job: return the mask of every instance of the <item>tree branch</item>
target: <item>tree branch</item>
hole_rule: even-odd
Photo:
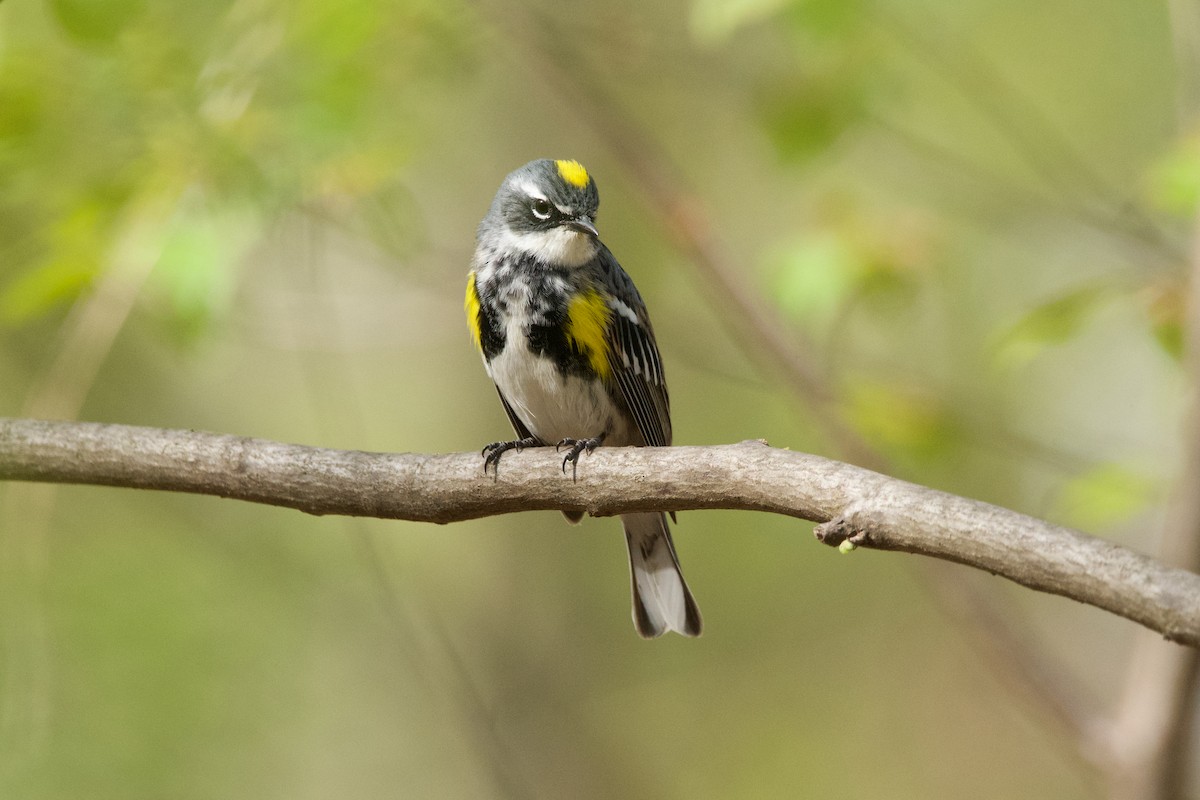
[[[116,425],[0,418],[0,479],[100,485],[199,493],[287,507],[313,514],[340,514],[444,523],[524,510],[578,510],[601,516],[637,511],[723,508],[778,513],[822,523],[815,532],[823,542],[926,555],[979,568],[1037,590],[1066,596],[1133,620],[1176,642],[1200,647],[1200,575],[1167,567],[1126,548],[1003,508],[908,483],[844,463],[751,442],[713,447],[602,448],[588,458],[575,483],[563,475],[558,457],[550,450],[508,454],[497,479],[482,474],[482,458],[472,453],[440,455],[390,454],[322,449],[229,435]]]

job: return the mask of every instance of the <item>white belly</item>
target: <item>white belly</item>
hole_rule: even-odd
[[[609,444],[617,444],[626,436],[616,417],[616,408],[600,383],[573,376],[564,376],[549,359],[534,355],[524,344],[523,338],[510,336],[506,348],[488,366],[488,372],[518,417],[534,435],[551,445],[565,438],[587,438],[610,433]]]

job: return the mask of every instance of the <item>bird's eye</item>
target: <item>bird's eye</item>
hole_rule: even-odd
[[[534,216],[541,220],[546,220],[550,218],[553,210],[552,206],[547,200],[538,198],[534,200],[531,205],[531,209]]]

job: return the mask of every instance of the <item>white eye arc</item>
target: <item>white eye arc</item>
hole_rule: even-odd
[[[537,219],[544,220],[548,220],[551,216],[553,212],[553,206],[546,200],[541,198],[537,198],[532,201],[530,208],[532,213]]]

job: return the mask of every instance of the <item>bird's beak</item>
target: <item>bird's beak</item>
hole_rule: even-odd
[[[598,231],[593,222],[586,216],[574,217],[565,221],[567,227],[577,232],[585,234],[592,238],[598,238]]]

